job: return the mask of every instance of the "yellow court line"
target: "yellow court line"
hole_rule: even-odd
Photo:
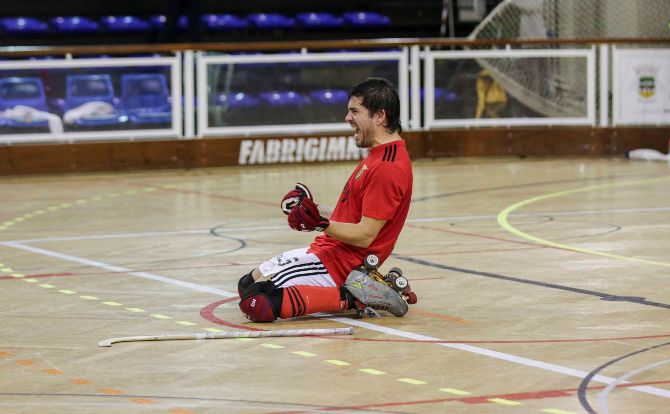
[[[209,328],[204,328],[205,331],[214,332],[212,333],[225,332],[222,330],[217,328],[207,327]]]
[[[509,406],[515,406],[522,405],[522,403],[517,401],[515,401],[499,398],[491,398],[486,400],[488,400],[488,401],[499,404]]]
[[[507,207],[500,212],[497,217],[498,224],[507,231],[517,236],[543,245],[576,252],[615,259],[666,267],[670,267],[670,262],[665,262],[625,256],[607,253],[586,249],[554,242],[529,234],[518,229],[509,223],[508,218],[511,213],[520,208],[529,205],[533,203],[567,195],[615,187],[619,187],[632,185],[645,184],[656,181],[668,180],[670,177],[657,177],[657,178],[616,183],[612,183],[590,186],[557,192],[545,194],[527,199]]]
[[[427,382],[410,378],[400,378],[396,380],[402,382],[403,382],[414,385],[422,385],[427,384]]]
[[[303,351],[294,351],[291,353],[298,355],[308,357],[316,356],[317,355],[309,352]]]
[[[284,346],[270,343],[263,343],[265,344],[261,344],[261,346],[272,349],[281,349],[285,348]]]
[[[331,359],[329,360],[325,360],[323,361],[336,366],[346,366],[351,365],[351,364],[345,361],[343,361],[335,359]]]
[[[450,388],[440,388],[439,391],[440,391],[452,394],[464,396],[465,395],[471,395],[471,393],[470,392],[458,389]]]
[[[365,368],[363,369],[359,369],[361,372],[369,374],[378,376],[379,375],[384,375],[387,373],[385,372],[369,368]]]

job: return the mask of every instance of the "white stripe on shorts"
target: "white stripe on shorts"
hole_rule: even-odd
[[[298,285],[303,285],[329,287],[335,287],[336,285],[333,279],[317,256],[311,253],[307,253],[307,248],[300,248],[281,253],[260,265],[259,269],[263,276],[273,281],[277,287],[286,287]]]

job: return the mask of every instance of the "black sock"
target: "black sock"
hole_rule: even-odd
[[[356,307],[355,304],[355,299],[353,295],[348,290],[343,287],[340,287],[340,300],[342,301],[346,301],[346,309],[352,309]]]

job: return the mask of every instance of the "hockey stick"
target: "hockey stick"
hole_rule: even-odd
[[[113,343],[127,342],[150,341],[185,340],[219,339],[236,338],[287,337],[313,336],[326,335],[353,335],[354,331],[352,326],[347,328],[302,329],[290,330],[252,331],[205,333],[162,334],[155,335],[133,336],[112,338],[103,340],[97,344],[101,347],[111,347]]]

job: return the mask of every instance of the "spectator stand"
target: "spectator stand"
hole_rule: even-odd
[[[119,57],[0,61],[0,84],[5,92],[0,117],[0,143],[124,139],[178,138],[182,135],[181,81],[181,53],[168,57]],[[21,124],[19,116],[28,117],[32,115],[16,112],[24,107],[33,108],[31,113],[40,112],[50,119],[57,118],[61,124],[61,130],[46,127],[46,123],[30,124],[31,128]],[[14,118],[11,124],[7,118]]]
[[[380,64],[390,65],[396,68],[397,78],[392,80],[399,86],[403,100],[408,100],[408,56],[403,50],[393,52],[301,53],[250,55],[201,55],[197,60],[197,82],[196,87],[198,130],[201,136],[292,132],[338,131],[343,129],[343,109],[346,105],[348,89],[353,78],[378,75]],[[266,76],[264,82],[248,82],[248,78],[237,74],[249,73],[251,67],[260,75],[264,69],[273,76]],[[409,113],[407,107],[403,106],[401,117],[404,123],[408,122]],[[351,65],[347,68],[349,74],[342,77],[343,64]],[[258,121],[258,115],[262,114],[262,126]],[[240,125],[244,119],[247,125]]]

